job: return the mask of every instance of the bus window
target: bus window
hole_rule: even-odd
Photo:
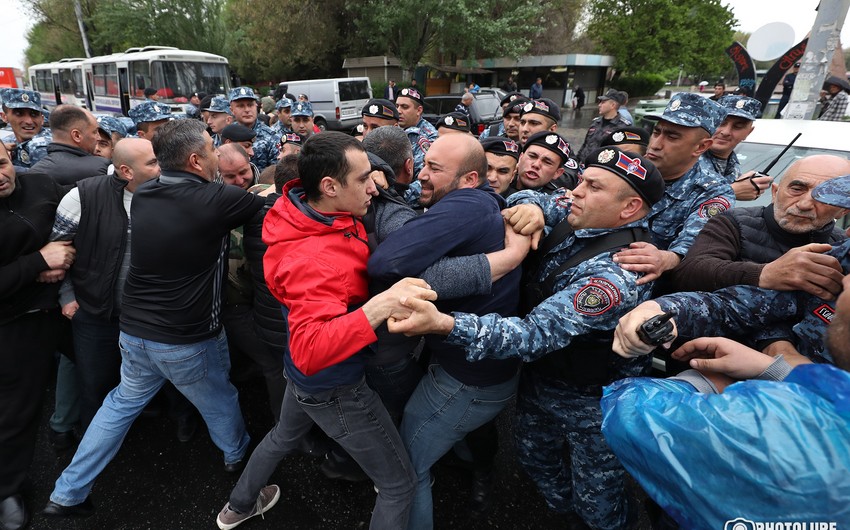
[[[51,73],[49,70],[37,70],[36,73],[36,84],[37,90],[43,94],[52,94],[54,91],[54,86]]]
[[[134,61],[130,63],[130,77],[132,81],[131,91],[135,97],[143,97],[145,88],[153,86],[151,75],[150,65],[148,61]]]
[[[79,91],[78,84],[74,77],[72,69],[59,69],[60,87],[61,93],[65,94],[76,95]]]
[[[155,83],[162,96],[167,98],[182,97],[189,97],[194,91],[203,91],[211,94],[226,93],[229,88],[229,74],[226,65],[218,63],[212,63],[165,61],[154,61],[152,65]]]
[[[112,63],[104,64],[93,64],[94,84],[94,90],[96,95],[119,96],[117,69],[116,64]]]

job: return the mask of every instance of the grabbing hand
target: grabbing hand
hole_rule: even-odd
[[[772,177],[765,175],[756,176],[755,170],[744,174],[737,180],[733,182],[731,186],[735,194],[736,200],[743,201],[755,200],[769,187],[773,179]]]
[[[679,256],[672,252],[660,250],[652,244],[640,241],[631,243],[628,248],[615,253],[612,260],[626,270],[645,274],[637,280],[637,284],[641,285],[659,278],[663,273],[676,267],[680,261]]]
[[[67,270],[74,262],[76,250],[70,241],[55,241],[47,244],[39,251],[50,269],[62,269]]]
[[[772,262],[765,265],[760,273],[758,286],[762,288],[785,291],[794,290],[801,290],[825,300],[832,300],[842,289],[843,271],[839,262],[835,257],[823,254],[833,248],[828,244],[811,243],[800,247],[793,248]]]
[[[537,250],[539,242],[542,236],[545,225],[545,218],[542,210],[538,206],[531,204],[523,204],[502,210],[502,216],[511,227],[518,233],[527,236],[531,236],[531,248]]]
[[[74,300],[62,306],[61,311],[63,316],[64,316],[70,320],[74,317],[79,308],[78,303]]]
[[[408,336],[434,333],[448,335],[454,326],[454,318],[439,312],[434,303],[414,298],[405,298],[400,301],[409,310],[409,314],[403,319],[392,317],[387,321],[389,331],[393,333],[403,333]]]
[[[754,378],[761,374],[774,362],[773,358],[730,339],[718,337],[703,337],[686,343],[670,354],[673,358],[682,361],[688,362],[691,367],[702,372],[720,373],[738,380]]]

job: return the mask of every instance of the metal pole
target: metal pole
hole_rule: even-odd
[[[829,75],[829,70],[833,55],[838,45],[841,31],[850,6],[850,0],[821,0],[816,18],[794,86],[789,102],[784,112],[783,119],[811,120],[814,116],[821,88],[825,80]]]
[[[83,19],[81,6],[79,0],[74,0],[74,6],[75,12],[79,28],[83,43],[85,53],[87,58],[91,58],[92,56],[91,49],[88,40]]]

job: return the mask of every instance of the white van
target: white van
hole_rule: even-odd
[[[315,125],[321,129],[340,130],[348,130],[361,122],[361,110],[372,96],[371,84],[368,77],[355,77],[353,78],[339,78],[291,81],[282,83],[287,92],[297,97],[301,94],[306,95],[313,108]]]

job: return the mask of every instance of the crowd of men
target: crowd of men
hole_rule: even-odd
[[[756,99],[732,95],[711,99],[688,93],[676,94],[648,132],[622,116],[629,95],[612,89],[604,94],[580,150],[559,133],[560,105],[538,94],[509,93],[502,101],[503,117],[476,139],[463,108],[440,118],[437,128],[422,118],[424,98],[416,88],[391,88],[363,106],[361,135],[314,131],[310,101],[283,94],[267,105],[271,126],[262,119],[260,100],[249,86],[197,101],[198,118],[172,119],[169,105],[148,100],[128,112],[138,133],[132,137],[121,121],[66,104],[52,109],[47,129],[38,92],[5,89],[2,110],[16,137],[0,149],[0,212],[4,226],[0,256],[0,336],[9,357],[0,370],[0,529],[22,529],[31,518],[20,491],[34,452],[38,411],[56,351],[61,353],[50,441],[77,452],[57,480],[43,515],[81,518],[92,514],[91,486],[119,449],[132,423],[162,390],[182,442],[190,441],[201,418],[236,484],[215,521],[228,530],[272,508],[281,496],[279,486],[266,483],[281,461],[294,452],[324,455],[320,471],[331,478],[373,481],[377,493],[370,529],[429,529],[441,524],[434,518],[431,467],[442,458],[455,458],[473,475],[469,510],[484,512],[490,504],[498,449],[497,416],[515,400],[514,439],[520,464],[568,528],[623,529],[635,527],[641,508],[626,490],[627,468],[652,496],[655,521],[670,528],[691,520],[671,499],[656,470],[677,467],[663,447],[647,446],[644,460],[629,458],[629,431],[611,430],[608,420],[653,413],[653,401],[610,404],[605,388],[623,391],[651,376],[651,353],[660,345],[639,332],[650,318],[671,314],[676,326],[660,342],[691,338],[667,359],[678,390],[715,396],[742,379],[795,380],[796,366],[814,363],[848,369],[848,236],[834,225],[850,208],[850,160],[819,155],[795,161],[778,183],[771,177],[742,172],[735,151],[762,112]],[[231,360],[238,353],[260,367],[275,425],[261,441],[252,445],[231,379]],[[769,187],[774,201],[766,207],[734,208],[736,200],[757,198]],[[795,505],[777,500],[776,513],[795,518]]]

